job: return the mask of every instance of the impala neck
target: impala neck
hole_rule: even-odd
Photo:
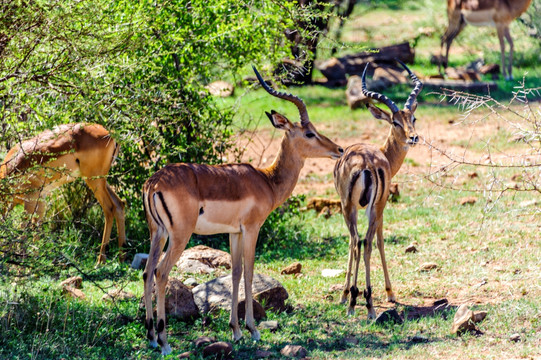
[[[391,127],[390,132],[386,141],[381,149],[383,153],[388,160],[391,168],[392,178],[398,172],[404,160],[409,149],[409,145],[404,142],[397,140],[394,134],[392,126]]]
[[[301,170],[304,165],[304,160],[293,147],[286,135],[282,141],[280,150],[273,162],[270,166],[264,169],[261,169],[262,173],[267,177],[273,190],[275,203],[273,208],[280,206],[291,194],[296,184]]]

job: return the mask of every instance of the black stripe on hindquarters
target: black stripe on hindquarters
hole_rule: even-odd
[[[348,192],[350,201],[351,201],[351,197],[352,195],[353,189],[361,173],[361,171],[357,171],[353,173],[349,186]]]
[[[168,217],[169,221],[172,227],[173,224],[172,217],[170,212],[164,200],[164,199],[163,195],[161,191],[158,191],[157,193],[163,206]]]
[[[368,170],[362,170],[365,174],[364,179],[364,186],[361,194],[359,199],[359,203],[362,207],[366,207],[369,204],[371,196],[371,187],[373,183],[371,172]]]
[[[383,169],[379,168],[378,167],[377,171],[380,183],[381,185],[382,183],[382,188],[380,196],[379,201],[381,201],[386,191],[386,187],[385,176]]]

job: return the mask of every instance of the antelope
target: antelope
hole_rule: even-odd
[[[45,207],[43,199],[54,189],[77,178],[83,178],[91,190],[101,206],[105,217],[105,223],[97,265],[104,263],[106,259],[106,247],[110,239],[114,219],[117,225],[119,250],[126,243],[125,226],[124,204],[107,183],[106,178],[119,149],[118,145],[103,126],[95,124],[76,123],[60,125],[42,133],[13,147],[0,165],[0,180],[16,183],[11,187],[13,198],[10,204],[4,211],[5,212],[19,204],[23,205],[26,213],[33,215],[33,221],[40,222],[44,215]],[[123,256],[121,251],[121,261]]]
[[[343,156],[336,164],[334,170],[334,183],[341,200],[342,213],[350,233],[348,264],[344,289],[340,302],[345,304],[349,293],[351,295],[347,315],[354,315],[354,309],[359,291],[357,287],[357,279],[362,245],[364,245],[364,259],[366,282],[366,288],[363,293],[367,303],[368,313],[368,319],[374,319],[376,314],[372,302],[372,290],[370,280],[370,260],[374,235],[377,234],[377,246],[381,255],[388,301],[396,302],[396,298],[392,290],[387,267],[384,250],[383,227],[383,212],[389,195],[390,183],[391,178],[398,172],[410,147],[419,143],[415,128],[415,118],[414,113],[417,107],[416,99],[422,88],[422,84],[406,65],[400,62],[408,72],[415,85],[406,102],[404,109],[400,111],[396,104],[384,95],[367,90],[365,79],[367,67],[363,70],[362,79],[362,93],[369,99],[380,101],[390,109],[391,114],[375,106],[371,103],[367,103],[367,108],[376,119],[387,121],[391,126],[390,132],[384,145],[380,148],[371,144],[357,143],[346,148]],[[358,211],[361,207],[366,209],[366,215],[368,219],[368,228],[365,238],[361,240],[358,233],[357,225]],[[353,284],[350,288],[353,261],[355,261],[355,269],[353,273]]]
[[[451,45],[453,41],[467,24],[478,26],[492,26],[496,27],[500,45],[502,71],[503,75],[506,80],[512,80],[512,65],[514,45],[509,28],[511,22],[525,12],[531,4],[532,0],[447,0],[448,27],[441,39],[440,53],[442,53],[444,43],[446,47],[445,54],[443,61],[443,66],[447,67],[449,51]],[[505,39],[509,44],[509,62],[506,68],[505,47]]]
[[[270,167],[259,169],[247,163],[215,165],[184,163],[169,164],[150,177],[143,186],[143,201],[151,239],[149,257],[143,274],[146,315],[145,325],[151,348],[161,346],[162,354],[168,354],[172,351],[166,340],[165,309],[165,287],[168,281],[168,274],[183,252],[192,233],[204,235],[228,233],[232,260],[232,303],[229,323],[236,342],[242,335],[238,322],[238,288],[244,265],[244,277],[246,293],[246,326],[254,340],[260,340],[260,335],[255,326],[252,301],[252,283],[255,255],[255,249],[259,231],[268,215],[288,198],[296,185],[300,172],[307,158],[327,158],[338,159],[344,150],[332,141],[319,133],[310,121],[305,104],[299,97],[270,89],[254,66],[254,71],[262,87],[271,95],[295,104],[300,114],[300,123],[293,123],[274,110],[266,114],[274,127],[285,132],[278,154]],[[156,285],[157,325],[155,330],[153,322],[152,291],[155,280]],[[169,246],[160,260],[167,238]]]

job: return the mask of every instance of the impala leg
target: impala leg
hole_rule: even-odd
[[[384,275],[385,283],[385,287],[387,295],[387,301],[394,302],[397,300],[392,290],[390,279],[386,262],[384,246],[384,241],[382,227],[383,229],[383,221],[380,221],[377,228],[377,245],[380,255],[382,263]]]
[[[169,273],[180,257],[188,242],[192,232],[190,231],[180,231],[176,228],[173,232],[169,231],[169,244],[167,249],[165,255],[156,268],[156,281],[157,325],[156,329],[157,333],[157,342],[161,347],[163,356],[171,353],[171,349],[167,341],[165,303],[165,289],[168,282]]]
[[[255,325],[253,309],[252,283],[255,258],[255,250],[259,228],[260,227],[252,229],[245,229],[243,232],[243,243],[244,265],[245,295],[245,301],[246,311],[245,320],[246,328],[250,331],[252,339],[258,341],[261,339],[260,334]]]
[[[243,268],[242,263],[243,246],[242,235],[239,233],[230,233],[230,249],[232,260],[232,298],[230,320],[229,324],[233,332],[233,341],[238,341],[242,336],[238,321],[238,290]]]
[[[350,235],[350,244],[348,260],[348,270],[346,276],[346,281],[344,288],[343,298],[347,298],[347,294],[350,293],[350,301],[347,312],[347,316],[353,316],[355,311],[356,301],[359,291],[357,287],[358,273],[360,258],[360,249],[362,245],[359,238],[357,226],[357,208],[351,208],[346,221]],[[350,288],[350,278],[353,269],[353,285]],[[355,261],[355,268],[352,269],[353,261]]]
[[[125,254],[122,248],[126,243],[125,224],[125,204],[117,195],[108,184],[106,184],[107,190],[112,201],[114,205],[114,217],[116,222],[118,235],[119,259],[121,262],[125,261]]]
[[[152,293],[155,280],[155,271],[161,254],[165,244],[166,239],[164,235],[163,229],[155,227],[155,224],[149,224],[151,231],[151,247],[143,275],[144,287],[144,301],[146,312],[145,327],[147,330],[147,337],[149,340],[150,346],[154,348],[158,346],[156,339],[153,321]]]
[[[507,40],[509,44],[510,49],[509,50],[509,54],[508,75],[507,80],[513,80],[512,71],[513,55],[514,49],[514,45],[513,40],[511,36],[510,31],[508,26],[506,26],[504,30],[504,35]]]
[[[99,256],[98,257],[96,266],[104,263],[106,259],[106,249],[110,239],[113,224],[115,204],[111,198],[106,184],[105,178],[89,178],[85,180],[91,190],[101,206],[104,213],[105,222]]]
[[[466,24],[462,19],[460,11],[456,11],[448,15],[449,19],[449,24],[444,34],[441,39],[440,50],[440,54],[442,54],[442,50],[445,43],[445,54],[443,58],[443,65],[441,61],[439,67],[439,71],[441,74],[441,66],[442,64],[444,69],[448,67],[448,60],[450,47],[455,38],[456,38],[463,29]]]
[[[505,28],[502,26],[497,26],[497,33],[500,45],[501,57],[501,64],[502,74],[507,81],[508,77],[506,64],[505,49],[505,42],[504,38],[505,34]]]
[[[376,219],[374,215],[369,217],[369,224],[365,241],[364,254],[365,273],[366,281],[366,288],[363,294],[366,300],[366,306],[368,310],[368,319],[375,319],[376,313],[373,307],[372,294],[372,290],[370,278],[370,261],[372,249],[372,244],[375,233],[378,225]]]

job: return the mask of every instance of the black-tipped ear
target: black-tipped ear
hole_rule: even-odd
[[[273,110],[271,110],[271,113],[265,112],[268,117],[275,128],[284,130],[289,129],[292,125],[288,119],[284,116],[280,114]]]
[[[371,114],[377,119],[386,121],[392,124],[392,118],[391,114],[385,111],[370,103],[367,103],[367,107]]]

